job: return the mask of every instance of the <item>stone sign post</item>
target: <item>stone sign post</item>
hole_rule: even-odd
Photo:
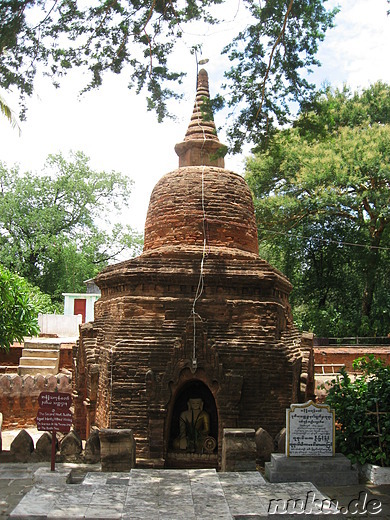
[[[303,404],[292,404],[286,411],[286,453],[272,453],[270,462],[265,462],[265,476],[271,482],[310,482],[317,486],[358,485],[358,473],[356,468],[352,467],[351,461],[344,455],[340,453],[335,453],[335,413],[329,406],[309,401]]]
[[[335,456],[335,412],[327,405],[317,404],[311,401],[301,404],[293,404],[286,411],[286,453],[287,457],[294,456]]]
[[[38,431],[44,431],[51,432],[52,438],[51,465],[51,471],[55,471],[55,456],[56,434],[57,431],[67,433],[70,431],[72,424],[72,415],[69,409],[71,405],[71,394],[59,392],[50,392],[44,391],[39,395],[38,400],[39,407],[36,420]]]

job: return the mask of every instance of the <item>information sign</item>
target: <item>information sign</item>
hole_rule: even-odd
[[[333,456],[335,453],[335,420],[334,411],[327,405],[317,404],[312,401],[309,401],[303,404],[293,404],[286,411],[286,452],[287,456]]]
[[[58,431],[63,433],[67,433],[70,431],[72,424],[72,415],[70,411],[66,410],[60,410],[45,408],[40,408],[38,412],[36,420],[37,426],[38,431],[42,431],[53,432]]]
[[[39,407],[44,408],[54,408],[63,410],[69,409],[71,405],[71,393],[55,392],[41,392],[38,398]]]
[[[55,471],[55,458],[56,432],[68,433],[70,431],[72,424],[72,415],[69,409],[71,405],[71,394],[58,392],[49,392],[45,391],[40,393],[38,400],[39,407],[36,420],[38,431],[46,431],[52,433],[51,469],[50,470]]]

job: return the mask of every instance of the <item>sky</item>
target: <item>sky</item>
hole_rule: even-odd
[[[174,145],[183,140],[192,113],[195,96],[196,60],[189,50],[193,44],[202,44],[202,55],[197,59],[208,58],[209,62],[205,67],[209,74],[210,92],[212,97],[223,79],[223,70],[229,67],[227,59],[220,56],[220,51],[236,32],[238,24],[245,22],[242,9],[236,10],[240,0],[231,0],[231,13],[225,12],[227,21],[219,27],[200,26],[187,31],[174,56],[188,75],[183,85],[185,98],[170,105],[177,118],[158,124],[154,114],[146,110],[145,98],[129,90],[125,76],[108,76],[100,89],[79,96],[83,78],[80,71],[73,72],[64,80],[60,89],[54,89],[47,79],[40,78],[37,83],[36,92],[28,103],[27,121],[20,124],[21,134],[0,118],[0,160],[10,166],[18,162],[22,170],[40,171],[48,154],[61,152],[65,155],[72,151],[82,151],[90,158],[92,167],[98,170],[115,170],[129,176],[134,182],[130,208],[122,217],[122,221],[143,232],[150,195],[155,184],[162,176],[178,167],[178,159],[174,151]],[[328,6],[342,5],[335,21],[336,27],[328,31],[325,40],[320,46],[318,57],[323,66],[308,78],[319,86],[326,81],[336,88],[346,83],[354,89],[367,87],[379,79],[390,84],[390,17],[386,15],[389,5],[386,0],[328,0]],[[226,168],[243,173],[244,155],[225,157]],[[2,93],[9,104],[17,110],[16,97],[6,93]],[[215,114],[216,126],[223,126],[225,113]],[[221,130],[218,137],[224,142],[224,134]]]

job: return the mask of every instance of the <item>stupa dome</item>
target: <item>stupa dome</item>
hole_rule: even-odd
[[[198,74],[197,91],[194,108],[190,123],[183,142],[176,145],[175,150],[179,157],[179,168],[165,175],[156,185],[151,196],[145,225],[144,254],[163,253],[204,247],[205,243],[209,249],[221,248],[253,254],[258,254],[258,245],[257,232],[252,195],[246,182],[241,176],[224,168],[223,152],[227,148],[219,141],[214,122],[210,118],[211,113],[208,109],[209,92],[207,72],[202,69]]]

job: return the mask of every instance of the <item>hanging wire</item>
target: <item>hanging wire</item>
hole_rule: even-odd
[[[206,229],[207,222],[205,206],[205,186],[204,181],[205,169],[205,165],[202,165],[201,184],[201,194],[202,216],[203,247],[200,268],[199,279],[192,307],[191,314],[193,321],[193,339],[192,362],[192,368],[195,370],[197,366],[196,347],[196,319],[198,318],[202,321],[201,316],[196,311],[196,305],[204,290],[204,265],[207,254],[207,227]],[[201,150],[201,158],[206,141],[206,137],[204,128],[200,123],[200,119],[198,116],[198,121],[197,123],[203,134],[203,140]],[[195,54],[197,65],[197,90],[198,88],[198,65],[200,64],[207,63],[208,60],[200,60],[198,63],[196,51]],[[198,103],[198,92],[196,92],[195,105],[197,111],[201,113],[201,108]]]
[[[112,410],[113,406],[112,402],[113,392],[113,347],[111,344],[110,351],[110,366],[111,364],[110,371],[110,400],[109,419],[109,424],[110,430],[112,427]]]
[[[345,246],[356,247],[372,249],[385,250],[385,251],[390,250],[389,247],[380,246],[376,246],[368,244],[364,244],[354,243],[329,239],[302,235],[289,232],[275,231],[271,230],[267,230],[266,233],[281,235],[289,237],[301,238],[309,240],[315,240],[320,242],[338,244],[336,245]],[[267,240],[264,237],[263,240]]]

